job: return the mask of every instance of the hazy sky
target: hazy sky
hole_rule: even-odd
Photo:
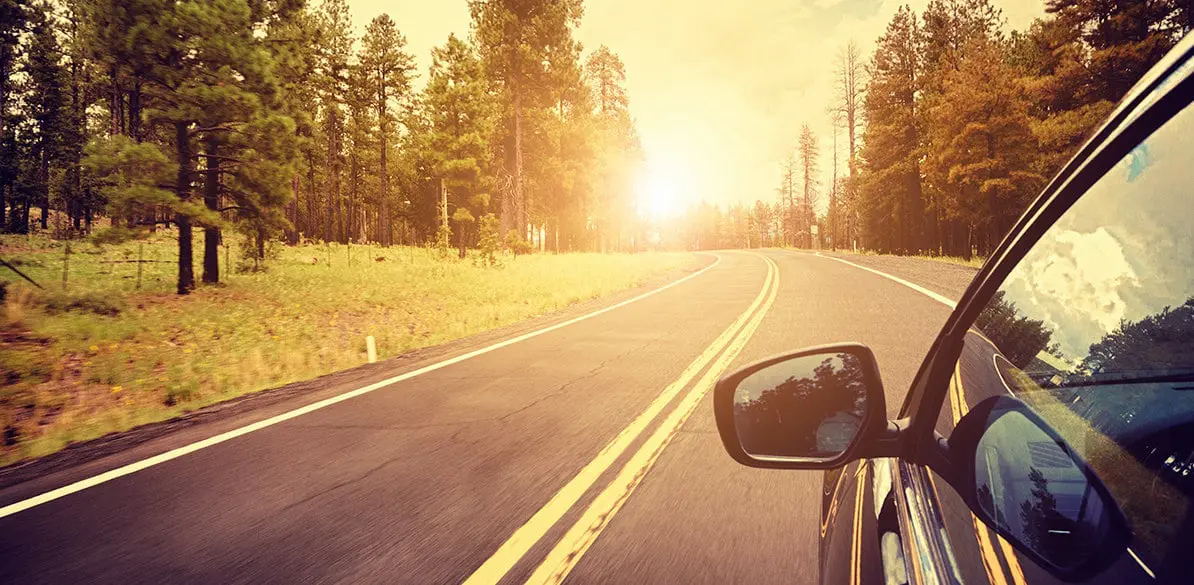
[[[685,203],[703,199],[718,204],[774,200],[781,161],[794,146],[802,123],[808,122],[822,144],[822,184],[828,186],[832,163],[832,128],[826,111],[832,97],[833,59],[846,41],[855,40],[868,60],[876,40],[903,0],[748,0],[736,4],[718,0],[586,0],[584,18],[576,35],[588,52],[605,43],[625,61],[631,110],[646,149],[653,174],[672,184]],[[466,0],[358,0],[350,3],[359,31],[376,15],[386,11],[396,20],[425,76],[431,47],[443,43],[451,32],[466,36],[470,26]],[[1023,28],[1043,12],[1043,0],[994,0],[1007,18],[1009,28]],[[907,0],[918,14],[928,0]],[[839,137],[839,151],[844,153],[844,138]]]

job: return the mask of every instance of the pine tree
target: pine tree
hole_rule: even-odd
[[[1091,101],[1118,102],[1147,70],[1170,50],[1182,36],[1182,27],[1173,25],[1183,11],[1190,12],[1179,2],[1108,2],[1104,0],[1049,0],[1046,5],[1049,13],[1055,14],[1060,22],[1082,31],[1083,40],[1090,47],[1089,64],[1093,89]]]
[[[405,39],[389,16],[384,13],[371,21],[362,40],[363,49],[359,55],[360,65],[369,87],[377,120],[379,163],[380,202],[379,209],[381,230],[379,236],[380,243],[387,246],[393,243],[390,185],[390,173],[388,162],[391,135],[395,120],[394,104],[403,104],[408,100],[415,68],[413,58],[405,50]]]
[[[375,147],[376,140],[372,130],[375,124],[371,104],[372,100],[364,70],[359,67],[351,67],[348,76],[348,91],[346,101],[347,109],[346,146],[348,154],[348,230],[351,237],[359,241],[368,240],[368,212],[364,194],[373,191],[369,183],[370,177],[366,170],[372,166],[372,161],[377,151]]]
[[[981,255],[988,255],[1044,183],[1044,178],[1029,169],[1038,147],[1030,127],[1027,98],[995,40],[979,36],[971,40],[961,51],[958,69],[949,71],[943,78],[942,92],[927,117],[932,146],[925,165],[928,175],[941,178],[938,188],[949,195],[944,204],[945,218],[960,221],[969,236],[950,252],[969,258],[972,247]]]
[[[628,99],[624,86],[626,79],[625,67],[620,58],[605,45],[601,45],[588,57],[585,68],[590,83],[594,92],[598,113],[603,116],[626,111],[628,107]]]
[[[19,168],[17,164],[18,157],[16,137],[16,115],[13,110],[16,94],[15,84],[20,36],[26,27],[27,15],[23,0],[0,0],[0,229],[6,229],[12,219],[6,216],[6,206],[13,202],[14,188]]]
[[[592,88],[587,84],[580,60],[580,44],[569,39],[564,45],[552,47],[548,55],[547,90],[552,107],[541,111],[532,126],[541,129],[546,140],[536,141],[528,151],[533,154],[528,168],[531,179],[530,219],[533,226],[545,228],[549,242],[538,242],[539,246],[553,250],[583,248],[587,244],[584,231],[594,203],[595,191],[596,133],[599,121],[594,112]]]
[[[272,74],[272,60],[261,39],[255,36],[255,11],[243,0],[218,0],[214,2],[191,1],[160,5],[157,10],[140,14],[154,31],[129,59],[141,65],[135,67],[137,78],[148,82],[140,89],[152,104],[152,114],[147,119],[169,131],[163,145],[171,148],[175,174],[172,197],[166,198],[159,184],[146,180],[123,181],[139,187],[116,194],[115,211],[153,204],[167,206],[178,229],[178,294],[188,294],[194,287],[192,231],[196,223],[208,229],[205,239],[205,281],[218,281],[219,183],[223,165],[244,163],[223,150],[231,135],[262,117],[265,104],[275,99],[276,86]],[[104,161],[123,159],[119,149],[130,149],[129,143],[109,140],[112,144],[92,149],[96,153],[109,153],[91,161],[91,165],[111,184],[120,184],[118,169],[104,168]],[[205,172],[204,200],[195,200],[196,168],[200,159]],[[147,151],[137,147],[135,156],[149,156]],[[108,31],[99,30],[96,39],[105,39]],[[134,145],[142,135],[139,130],[133,133]],[[94,44],[103,50],[105,43]]]
[[[635,212],[633,208],[633,189],[636,178],[642,171],[644,158],[638,135],[629,113],[629,101],[625,88],[625,68],[620,58],[603,45],[590,55],[585,64],[585,78],[592,94],[592,102],[596,112],[592,134],[595,163],[593,182],[596,193],[588,213],[594,220],[598,238],[597,249],[605,252],[612,242],[614,248],[621,250],[626,226],[633,223]]]
[[[868,247],[883,252],[907,253],[920,250],[924,210],[921,190],[920,159],[920,115],[916,99],[922,68],[919,51],[920,31],[915,14],[908,7],[901,7],[878,42],[870,68],[870,77],[864,103],[866,122],[866,139],[861,153],[862,165],[859,180],[859,208]]]
[[[857,200],[856,175],[858,165],[857,156],[858,152],[857,139],[862,121],[862,109],[866,83],[866,72],[861,53],[855,41],[849,41],[838,54],[835,75],[835,112],[845,126],[848,150],[847,155],[847,169],[849,180],[842,184],[846,187],[840,191],[840,206],[844,220],[845,239],[851,242],[856,242],[858,235],[856,200]]]
[[[66,154],[71,134],[68,94],[69,80],[63,64],[64,57],[54,30],[50,5],[44,2],[31,6],[31,38],[25,70],[28,75],[26,95],[35,137],[33,144],[37,168],[34,174],[33,197],[41,209],[40,222],[42,230],[46,230],[50,200],[51,169],[61,167]]]
[[[817,204],[819,180],[819,148],[815,137],[807,123],[802,125],[798,146],[799,168],[801,174],[802,194],[801,200],[797,209],[798,221],[798,232],[801,236],[801,245],[808,248],[813,248],[813,240],[811,227],[816,223],[815,209]]]
[[[435,176],[446,190],[450,216],[456,218],[458,239],[463,249],[473,219],[488,212],[489,197],[488,142],[494,130],[496,111],[479,61],[472,48],[454,35],[450,35],[445,45],[432,49],[432,64],[421,104],[429,123],[428,147],[434,163]]]
[[[921,56],[923,67],[919,94],[920,112],[927,113],[936,109],[945,91],[946,78],[956,73],[968,58],[966,51],[971,44],[980,40],[990,39],[997,42],[1001,39],[1002,17],[1000,11],[992,6],[988,0],[932,0],[926,8],[923,17]],[[929,165],[924,168],[923,192],[925,212],[923,249],[930,252],[969,256],[969,226],[947,211],[957,207],[955,200],[959,195],[949,183],[947,176],[937,172],[943,167]],[[922,120],[923,130],[920,134],[925,155],[930,158],[947,147],[939,140],[950,140],[953,136],[936,132],[931,118],[927,117]]]
[[[469,5],[474,35],[485,69],[498,90],[502,93],[504,108],[502,129],[503,137],[498,143],[505,173],[501,195],[501,219],[503,231],[516,228],[521,234],[529,224],[529,207],[525,194],[524,153],[528,112],[534,117],[534,110],[552,106],[544,100],[552,47],[568,47],[571,43],[571,30],[578,24],[582,11],[581,0],[470,0]]]
[[[294,120],[294,138],[301,157],[306,163],[306,174],[297,164],[290,179],[291,196],[284,212],[288,225],[285,229],[285,241],[296,244],[302,235],[313,237],[317,223],[315,186],[312,180],[315,158],[324,151],[318,137],[320,129],[316,119],[319,104],[318,87],[320,60],[320,46],[311,40],[321,38],[319,19],[306,9],[281,13],[270,19],[266,27],[266,46],[272,59],[279,90],[279,112]],[[258,267],[263,259],[259,257],[255,263]]]
[[[324,240],[347,242],[349,237],[344,212],[342,189],[343,165],[345,161],[345,126],[343,106],[347,98],[349,64],[352,54],[351,20],[347,3],[343,0],[329,0],[321,3],[318,15],[318,29],[320,33],[318,74],[315,78],[323,121],[323,135],[326,145],[326,178],[324,219],[321,232]]]

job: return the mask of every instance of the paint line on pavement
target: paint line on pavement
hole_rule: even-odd
[[[816,256],[846,264],[865,271],[870,272],[903,285],[929,297],[953,309],[956,308],[956,302],[938,293],[899,277],[865,266],[836,257],[823,255],[817,252]]]
[[[666,418],[623,467],[615,478],[590,504],[581,517],[557,543],[527,581],[534,584],[546,583],[557,584],[562,582],[594,543],[650,471],[659,457],[694,411],[708,391],[750,340],[775,300],[779,286],[778,267],[771,258],[763,257],[776,272],[776,277],[766,302],[754,315],[733,342],[689,392],[671,414]]]
[[[634,297],[586,314],[546,327],[529,332],[356,389],[306,405],[302,407],[147,458],[131,463],[13,503],[0,508],[0,519],[113,480],[277,424],[424,374],[551,332],[555,331],[645,299],[683,283],[703,274],[721,263],[721,255],[713,254],[716,259],[713,263],[693,273]]]

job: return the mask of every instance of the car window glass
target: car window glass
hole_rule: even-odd
[[[937,428],[945,435],[973,405],[992,396],[1011,395],[1026,403],[1053,427],[1101,478],[1128,520],[1132,533],[1132,554],[1143,567],[1159,564],[1194,515],[1194,336],[1194,176],[1189,154],[1194,151],[1194,112],[1188,107],[1119,161],[1049,229],[1012,271],[969,330]]]

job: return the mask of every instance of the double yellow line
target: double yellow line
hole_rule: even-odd
[[[469,585],[496,584],[512,569],[581,498],[663,411],[701,372],[706,372],[681,400],[677,406],[632,455],[615,478],[592,502],[579,519],[552,549],[531,576],[527,583],[559,583],[565,578],[649,471],[657,459],[721,374],[738,355],[752,336],[773,303],[779,288],[778,266],[769,257],[756,255],[765,261],[768,271],[762,289],[748,308],[728,327],[626,427],[519,529],[464,582]]]
[[[1025,585],[1026,582],[1022,567],[1018,561],[1014,548],[1004,539],[996,534],[974,515],[971,514],[975,532],[986,573],[991,585]],[[968,410],[962,384],[959,361],[951,378],[948,396],[955,426]],[[1007,566],[1006,574],[1000,562],[1000,555],[996,550],[996,545],[1002,552],[1002,557]]]

